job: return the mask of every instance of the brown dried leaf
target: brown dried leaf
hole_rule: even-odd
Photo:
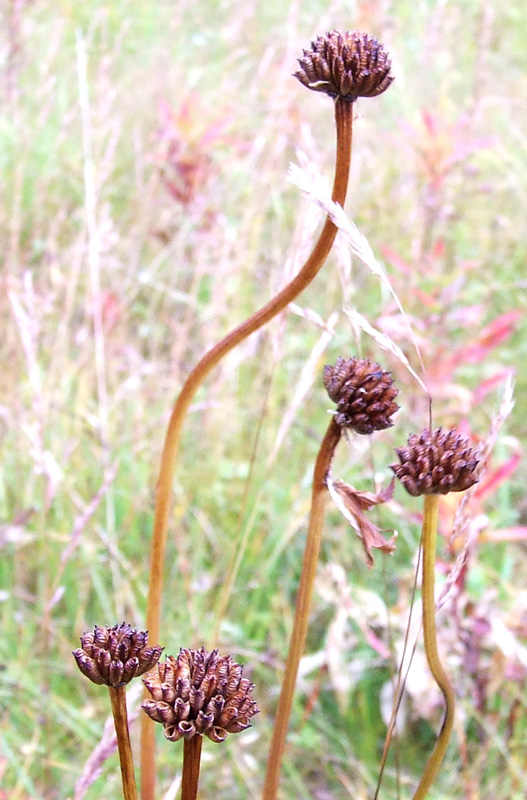
[[[340,480],[333,480],[329,474],[327,480],[327,487],[336,505],[362,541],[365,550],[367,566],[371,568],[375,564],[371,551],[375,548],[387,553],[391,553],[395,550],[397,534],[396,533],[388,540],[382,535],[379,528],[367,518],[364,512],[369,510],[376,505],[381,504],[392,498],[394,483],[393,479],[387,487],[378,493],[360,491]]]

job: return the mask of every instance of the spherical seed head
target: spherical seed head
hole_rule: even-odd
[[[230,655],[220,656],[218,650],[208,651],[203,647],[198,650],[181,649],[177,658],[169,656],[144,678],[144,684],[154,699],[143,702],[142,707],[149,717],[163,725],[165,737],[173,742],[183,738],[188,740],[197,735],[205,735],[214,742],[223,742],[229,733],[236,733],[250,727],[250,718],[260,711],[252,697],[253,684],[242,676],[243,666],[235,663]]]
[[[394,401],[398,393],[390,372],[383,371],[378,364],[367,359],[355,358],[346,359],[338,358],[334,366],[328,365],[324,367],[323,381],[330,397],[337,405],[335,420],[340,427],[349,428],[360,434],[368,435],[376,431],[388,428],[393,425],[392,417],[399,407]]]
[[[426,429],[420,434],[411,434],[406,447],[395,449],[400,462],[390,467],[412,497],[427,494],[444,494],[466,490],[478,481],[477,468],[479,461],[478,454],[470,445],[469,440],[457,434],[456,430],[444,431],[440,428],[433,431]]]
[[[148,633],[131,628],[126,622],[110,627],[95,626],[94,630],[84,633],[80,639],[82,647],[72,652],[81,672],[93,682],[100,685],[105,684],[114,688],[127,684],[136,676],[144,674],[157,663],[161,655],[163,648],[158,645],[148,647]]]
[[[393,81],[393,77],[390,73],[391,61],[383,47],[376,39],[358,31],[342,33],[335,30],[317,38],[312,44],[310,50],[305,50],[302,58],[298,59],[300,69],[293,75],[304,85],[312,90],[324,92],[334,98],[339,97],[353,103],[358,97],[373,97],[385,91]]]

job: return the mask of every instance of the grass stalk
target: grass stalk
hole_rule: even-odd
[[[112,711],[116,733],[120,764],[124,800],[137,800],[137,792],[128,724],[126,701],[126,687],[122,686],[115,688],[108,686],[109,691]]]
[[[335,449],[341,437],[341,427],[332,419],[323,440],[316,460],[313,478],[311,508],[302,569],[297,596],[293,628],[269,752],[263,792],[263,800],[275,800],[277,795],[283,754],[300,660],[305,646],[313,589],[321,543],[325,507],[328,493],[326,485],[326,479]]]
[[[412,800],[421,800],[425,798],[443,760],[453,729],[455,710],[455,697],[448,677],[440,661],[438,652],[435,619],[435,559],[439,498],[437,494],[424,495],[424,513],[422,535],[423,562],[422,567],[422,609],[425,653],[430,670],[443,695],[445,702],[445,714],[441,729],[433,750],[426,765],[423,775]]]
[[[156,492],[156,500],[150,559],[150,568],[146,626],[152,641],[158,641],[160,632],[161,603],[168,522],[172,488],[183,422],[191,402],[199,387],[211,371],[225,355],[242,341],[277,315],[305,289],[318,273],[329,253],[338,229],[328,217],[325,222],[319,237],[309,257],[295,278],[270,301],[232,331],[205,354],[189,375],[174,405],[165,437]],[[352,141],[353,104],[339,98],[335,101],[336,143],[335,172],[332,199],[341,205],[345,202],[348,183]],[[141,762],[142,800],[154,800],[155,778],[155,746],[154,729],[150,720],[145,716],[142,720],[141,737]]]
[[[181,800],[196,800],[198,788],[201,754],[203,740],[203,736],[199,735],[195,735],[189,740],[184,739],[183,771],[182,772],[182,787]]]

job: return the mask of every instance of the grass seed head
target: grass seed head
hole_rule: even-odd
[[[444,431],[440,428],[432,431],[426,429],[420,434],[411,434],[406,447],[395,449],[400,462],[390,467],[412,497],[428,494],[444,494],[466,490],[478,481],[477,467],[479,462],[478,454],[470,445],[469,440],[457,434],[455,429]]]
[[[165,737],[171,741],[176,741],[182,738],[188,740],[197,735],[205,735],[214,742],[223,742],[229,733],[236,733],[250,727],[250,718],[260,711],[252,696],[254,684],[242,677],[243,666],[234,662],[230,655],[220,657],[217,649],[209,652],[203,647],[198,650],[181,649],[178,657],[169,656],[144,678],[144,682],[153,699],[143,702],[142,707],[150,718],[163,724]]]
[[[84,633],[80,639],[82,647],[72,652],[81,672],[93,682],[100,685],[105,684],[114,688],[127,684],[135,677],[143,674],[153,667],[160,658],[163,648],[158,645],[148,647],[148,633],[131,628],[126,622],[110,627],[95,626],[94,630]]]
[[[385,91],[393,81],[391,73],[391,61],[383,47],[376,39],[358,31],[342,33],[335,30],[317,38],[312,44],[310,50],[304,50],[302,58],[298,59],[300,68],[294,75],[301,83],[312,90],[324,92],[335,99],[339,97],[352,103],[359,97],[373,97]]]
[[[360,434],[368,435],[376,431],[388,428],[393,425],[392,417],[399,407],[394,401],[399,391],[395,386],[390,372],[383,371],[378,364],[367,359],[357,358],[344,359],[338,358],[335,366],[325,365],[323,376],[324,384],[330,397],[337,405],[335,420],[340,427],[349,428]]]

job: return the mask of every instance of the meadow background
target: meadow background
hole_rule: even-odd
[[[107,693],[82,679],[71,656],[81,633],[95,624],[143,624],[157,464],[171,404],[187,372],[209,346],[276,292],[301,264],[323,215],[287,178],[290,162],[331,182],[334,134],[331,100],[306,90],[291,76],[303,48],[327,29],[363,29],[381,40],[392,56],[396,81],[384,95],[357,102],[348,214],[368,240],[398,294],[421,350],[437,425],[456,426],[477,443],[486,438],[510,373],[514,374],[516,406],[501,428],[484,480],[471,500],[462,537],[449,539],[457,496],[442,500],[438,581],[444,582],[468,536],[468,559],[438,620],[439,634],[459,700],[455,737],[430,799],[507,800],[524,797],[527,785],[527,528],[526,475],[527,31],[523,2],[480,1],[174,0],[170,2],[3,0],[1,29],[0,220],[2,377],[0,383],[0,797],[15,800],[120,797],[117,755],[109,756],[92,784],[80,781],[88,758],[99,742],[109,707]],[[351,324],[343,308],[354,309],[395,342],[422,375],[408,328],[391,296],[340,240],[319,276],[294,307],[227,357],[200,392],[186,423],[171,516],[162,643],[168,653],[214,641],[246,665],[261,711],[251,730],[218,746],[204,744],[201,796],[233,800],[259,796],[292,618],[308,514],[312,466],[332,406],[321,384],[322,367],[339,356],[368,355],[391,369],[400,388],[400,410],[394,429],[341,444],[333,473],[363,490],[388,485],[394,448],[428,423],[428,403],[420,386],[396,358]],[[391,677],[397,665],[408,620],[419,539],[419,505],[399,487],[374,518],[383,529],[399,531],[397,551],[367,568],[360,542],[336,509],[329,505],[307,649],[291,724],[281,798],[372,798],[390,705]],[[441,721],[441,703],[418,650],[380,798],[411,797]],[[159,797],[176,797],[182,748],[164,741],[159,729]],[[226,582],[233,555],[240,556],[233,582]]]

